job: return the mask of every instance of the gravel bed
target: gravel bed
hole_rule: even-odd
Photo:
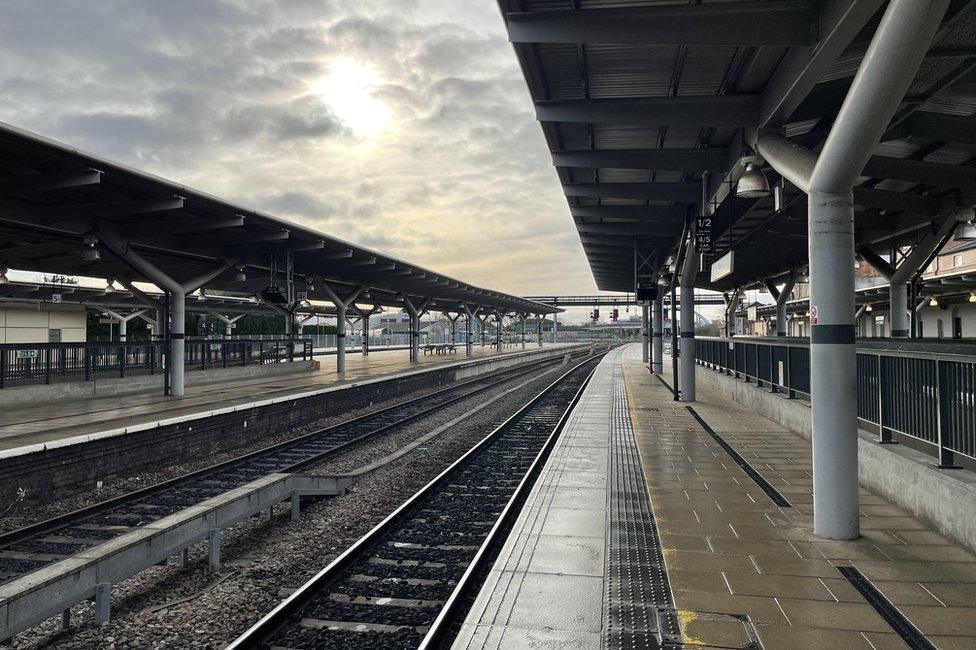
[[[60,631],[60,616],[15,637],[11,647],[20,648],[222,648],[271,609],[292,589],[299,586],[356,540],[554,379],[555,373],[546,373],[522,388],[502,398],[391,463],[361,478],[346,495],[305,505],[300,522],[290,523],[287,503],[276,507],[273,522],[265,516],[251,518],[223,532],[222,554],[224,569],[216,576],[208,575],[206,544],[190,548],[188,567],[182,567],[174,557],[163,567],[152,567],[114,587],[111,622],[95,628],[90,604],[72,607],[71,630]],[[379,440],[367,442],[315,469],[322,473],[348,472],[380,458],[527,378],[523,377],[473,397]],[[363,637],[363,647],[372,647]]]

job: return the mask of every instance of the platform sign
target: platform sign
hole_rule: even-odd
[[[733,272],[734,264],[734,252],[730,250],[730,252],[718,259],[712,262],[710,269],[711,273],[710,276],[713,283],[729,275]]]
[[[17,352],[17,359],[38,359],[38,349],[18,349]]]
[[[62,302],[62,295],[59,293],[53,293],[51,297],[52,303],[53,303],[57,304]]]
[[[695,238],[695,248],[699,253],[706,254],[712,251],[712,216],[701,216],[696,219]]]
[[[810,307],[810,325],[817,325],[819,321],[819,307],[815,305]]]

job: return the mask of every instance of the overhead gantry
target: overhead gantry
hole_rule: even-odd
[[[673,4],[638,0],[622,6],[559,6],[539,0],[498,0],[597,287],[605,291],[650,292],[651,371],[661,373],[661,294],[711,289],[725,294],[727,322],[745,288],[768,286],[777,301],[777,333],[786,334],[786,304],[799,277],[810,283],[814,460],[815,531],[824,537],[844,539],[858,536],[856,392],[854,388],[854,263],[857,255],[889,278],[895,336],[908,336],[908,293],[919,273],[961,222],[972,220],[976,191],[974,162],[976,39],[968,28],[976,14],[973,0],[779,0]],[[681,304],[678,399],[694,401],[695,345],[692,307]]]

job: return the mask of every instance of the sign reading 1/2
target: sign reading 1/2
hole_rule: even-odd
[[[712,217],[708,216],[702,216],[697,218],[696,222],[695,237],[695,249],[700,253],[708,253],[712,252]]]

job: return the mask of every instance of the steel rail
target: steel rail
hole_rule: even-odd
[[[138,501],[167,489],[179,486],[260,458],[348,427],[364,423],[368,421],[476,384],[484,384],[485,380],[497,377],[495,381],[464,392],[446,401],[440,401],[428,408],[367,432],[315,455],[292,464],[279,471],[292,472],[339,453],[354,445],[442,409],[487,389],[537,370],[540,366],[559,363],[562,359],[547,359],[511,369],[504,369],[454,385],[335,424],[301,436],[277,443],[195,471],[33,524],[0,535],[0,550],[13,546],[70,526],[74,523],[109,511],[119,506]]]
[[[315,596],[335,582],[343,570],[359,559],[367,548],[382,537],[423,499],[431,495],[466,462],[528,412],[571,375],[587,363],[606,353],[602,352],[587,358],[564,373],[432,479],[380,522],[229,645],[226,650],[238,650],[257,647],[287,624],[289,617],[306,607]],[[496,541],[503,522],[514,510],[513,505],[515,497],[522,494],[527,487],[531,487],[527,480],[530,473],[536,469],[543,454],[551,446],[592,375],[592,369],[567,406],[526,473],[489,533],[492,542]],[[457,587],[469,588],[475,569],[469,566]],[[455,610],[461,594],[456,588],[444,606]],[[475,562],[480,565],[485,560],[487,546],[483,543],[475,557]],[[448,613],[438,617],[440,630],[448,619]]]

